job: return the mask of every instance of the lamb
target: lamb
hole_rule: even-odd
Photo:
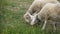
[[[32,4],[24,15],[24,17],[25,21],[29,23],[29,21],[30,23],[32,19],[29,19],[32,17],[29,15],[32,15],[33,17],[34,13],[38,13],[42,8],[45,4],[50,3],[60,3],[56,0],[34,0]]]
[[[60,3],[53,4],[51,3],[47,3],[41,10],[38,14],[37,13],[35,17],[34,15],[35,19],[33,19],[34,21],[30,23],[30,25],[34,25],[36,22],[37,20],[38,22],[37,18],[40,20],[44,22],[42,29],[43,30],[44,30],[46,26],[46,22],[47,24],[48,20],[51,21],[53,26],[54,30],[56,30],[56,26],[55,26],[57,22],[60,22]],[[38,16],[39,17],[37,17],[37,16]]]

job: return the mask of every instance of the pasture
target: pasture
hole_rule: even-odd
[[[41,29],[41,25],[36,25],[32,27],[28,24],[27,25],[23,17],[23,16],[26,12],[33,1],[34,0],[0,0],[0,34],[60,34],[60,28],[57,28],[57,31],[55,32],[52,31],[52,28],[50,23],[48,23],[46,28],[43,32]],[[60,26],[59,25],[59,27],[60,27]]]

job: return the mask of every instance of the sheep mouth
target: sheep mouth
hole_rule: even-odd
[[[35,15],[31,17],[31,20],[30,25],[40,24],[41,21],[38,17],[38,15]]]

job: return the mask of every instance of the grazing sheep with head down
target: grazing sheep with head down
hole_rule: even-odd
[[[50,3],[60,3],[56,0],[34,0],[32,4],[24,15],[24,17],[25,21],[29,23],[30,22],[32,21],[31,16],[35,15],[34,14],[34,13],[38,13],[42,8],[45,4]]]
[[[37,24],[36,23],[37,20],[38,22],[37,18],[40,20],[44,22],[42,29],[43,30],[44,30],[46,26],[46,22],[47,24],[48,20],[51,21],[53,26],[54,30],[56,30],[56,26],[55,26],[57,22],[60,22],[60,3],[53,4],[51,3],[47,3],[41,10],[38,14],[37,13],[34,19],[33,18],[34,21],[29,24],[31,25]],[[37,16],[38,16],[39,17],[37,17]],[[33,24],[31,24],[31,23],[32,23]]]

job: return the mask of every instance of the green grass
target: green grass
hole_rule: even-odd
[[[24,15],[31,4],[33,0],[7,0],[3,1],[5,0],[0,0],[0,5],[1,3],[0,7],[0,34],[60,34],[60,33],[56,32],[58,33],[52,33],[52,30],[48,28],[44,31],[41,30],[41,26],[39,25],[38,25],[31,27],[28,23],[27,25],[23,17],[23,15]],[[3,2],[1,2],[1,1],[2,1]],[[49,26],[48,25],[48,27],[49,27]]]

